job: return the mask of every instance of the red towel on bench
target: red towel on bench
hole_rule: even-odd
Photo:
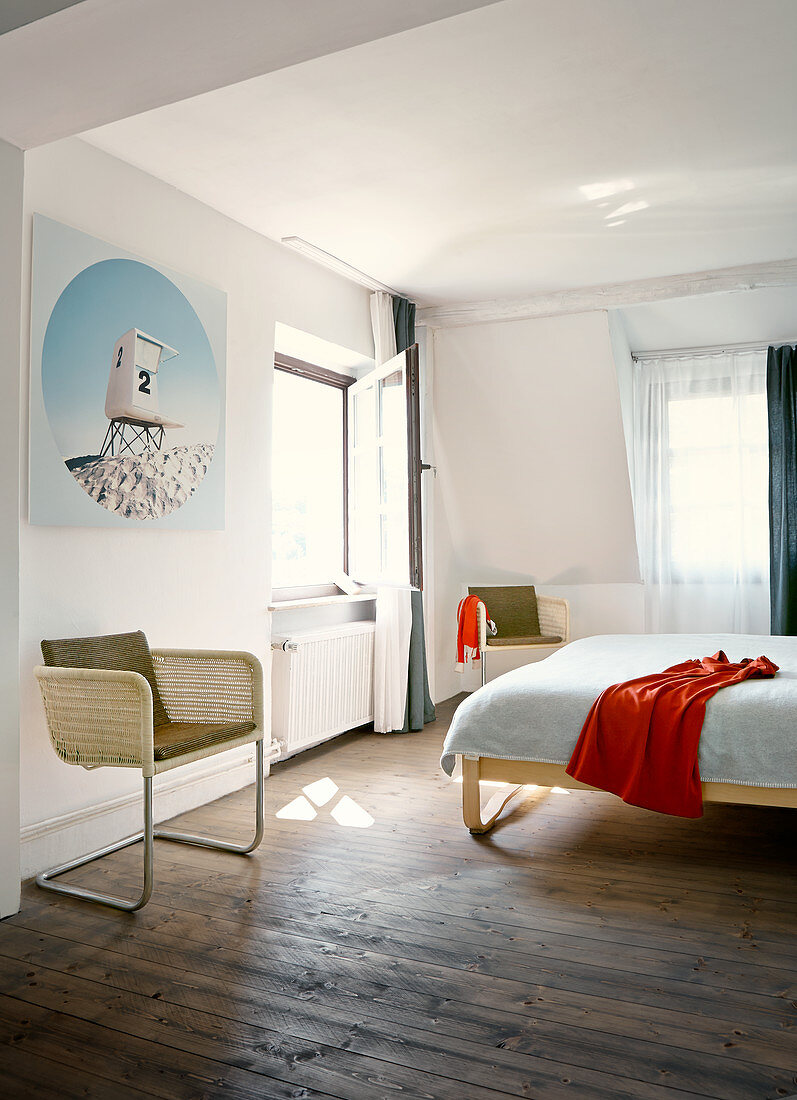
[[[605,689],[592,706],[565,772],[582,782],[619,795],[627,803],[673,815],[688,817],[702,817],[702,793],[698,762],[698,751],[707,702],[718,690],[750,678],[773,677],[779,669],[765,656],[732,664],[722,650],[713,656],[684,662],[658,673],[617,684]]]
[[[483,602],[477,595],[468,595],[459,602],[457,613],[457,662],[455,666],[456,671],[463,672],[469,658],[476,662],[481,659],[479,644],[478,615],[478,605]],[[485,606],[485,614],[489,620],[489,614]]]

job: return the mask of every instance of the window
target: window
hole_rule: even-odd
[[[347,409],[346,392],[355,379],[279,354],[275,359],[273,408],[272,485],[272,529],[273,587],[278,588],[330,584],[338,574],[347,570]]]
[[[422,584],[418,348],[414,346],[358,380],[282,355],[275,356],[272,469],[273,503],[273,588],[296,588],[330,584],[340,573],[348,573],[359,583]]]
[[[767,418],[765,393],[761,392],[731,394],[729,380],[725,380],[710,394],[698,392],[688,397],[671,397],[668,402],[671,557],[673,576],[684,579],[717,577],[732,578],[739,560],[748,562],[748,571],[760,578],[766,571],[769,552]]]
[[[634,371],[634,506],[645,599],[647,629],[680,632],[767,632],[769,604],[768,433],[765,387],[766,355],[762,351],[738,350],[688,355],[664,354],[654,357],[639,356]]]
[[[422,587],[420,427],[417,344],[360,379],[349,391],[350,423],[352,427],[352,443],[350,455],[351,485],[351,571],[356,580],[379,581]]]

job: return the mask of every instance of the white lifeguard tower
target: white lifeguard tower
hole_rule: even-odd
[[[158,404],[157,375],[162,363],[177,356],[179,352],[160,341],[133,327],[115,342],[105,405],[105,413],[110,422],[103,442],[100,457],[121,455],[126,452],[137,454],[152,447],[161,450],[166,429],[184,427],[179,423],[160,415]]]

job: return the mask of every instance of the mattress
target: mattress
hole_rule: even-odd
[[[544,660],[504,674],[467,698],[457,709],[443,747],[441,766],[450,776],[457,753],[564,765],[568,762],[592,703],[608,685],[657,672],[684,660],[706,656],[723,649],[732,662],[765,655],[780,667],[775,679],[749,680],[721,690],[708,702],[699,751],[699,766],[702,780],[778,788],[797,788],[797,637],[716,634],[680,635],[603,635],[575,641]]]

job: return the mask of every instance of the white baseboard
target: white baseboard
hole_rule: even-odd
[[[136,832],[142,828],[142,791],[140,783],[134,793],[107,800],[88,807],[25,826],[21,830],[21,875],[23,880],[41,871],[72,859]],[[161,822],[254,783],[254,746],[244,746],[236,757],[216,758],[213,762],[185,777],[179,770],[155,778],[154,795],[155,822]],[[266,775],[270,768],[266,761]]]

